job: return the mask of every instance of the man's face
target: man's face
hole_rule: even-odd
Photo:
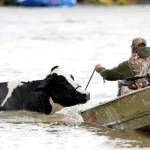
[[[135,47],[131,47],[131,55],[133,55],[134,54],[136,50]]]

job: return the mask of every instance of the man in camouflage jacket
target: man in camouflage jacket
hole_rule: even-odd
[[[142,38],[136,38],[134,39],[133,39],[131,47],[132,52],[132,56],[129,59],[129,60],[123,62],[118,65],[118,66],[111,69],[107,69],[103,67],[102,66],[101,64],[97,64],[95,67],[95,69],[105,80],[114,81],[120,80],[125,81],[126,89],[127,87],[127,91],[126,93],[122,93],[124,94],[128,93],[128,92],[133,90],[138,89],[145,87],[149,85],[149,81],[148,81],[147,77],[143,78],[138,78],[140,79],[130,81],[126,81],[126,79],[131,78],[138,77],[142,77],[148,75],[146,74],[150,74],[150,47],[147,47],[146,40]],[[120,95],[122,94],[117,94]]]

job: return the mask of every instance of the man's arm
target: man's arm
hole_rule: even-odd
[[[118,66],[111,69],[107,69],[103,67],[100,67],[98,72],[99,72],[102,77],[107,80],[112,81],[121,80],[125,79],[129,77],[132,77],[132,75],[129,65],[128,61],[123,61],[125,62],[120,63]]]

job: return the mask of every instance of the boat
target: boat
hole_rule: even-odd
[[[28,7],[58,7],[65,6],[72,7],[76,5],[76,0],[17,0],[16,4],[17,6]]]
[[[80,112],[81,115],[85,123],[91,124],[99,126],[105,126],[116,129],[121,130],[125,130],[129,131],[132,130],[149,131],[150,129],[150,86],[143,88],[124,95],[108,101],[93,107]]]

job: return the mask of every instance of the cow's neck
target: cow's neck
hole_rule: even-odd
[[[51,113],[54,113],[61,110],[63,107],[63,106],[59,104],[54,102],[51,96],[49,99],[49,101],[52,107],[52,109]]]

